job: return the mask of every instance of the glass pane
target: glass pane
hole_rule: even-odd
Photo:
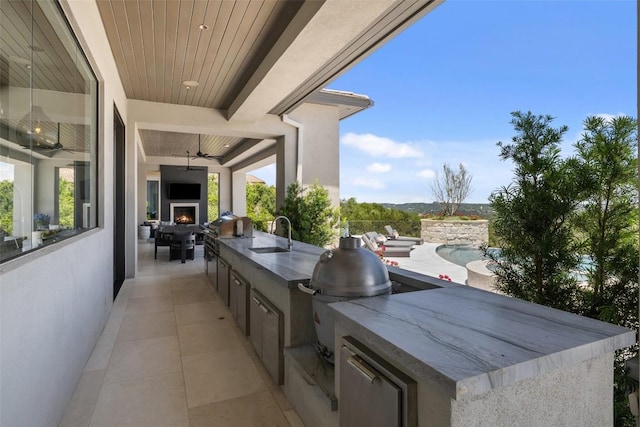
[[[208,173],[208,222],[212,222],[219,217],[219,173]]]
[[[97,226],[97,82],[55,1],[0,1],[0,55],[3,65],[0,69],[0,188],[0,226],[4,239],[12,240],[17,253],[0,252],[0,262]],[[6,177],[11,168],[10,178]]]
[[[159,181],[147,181],[147,220],[158,220],[159,218],[158,214],[159,198]]]

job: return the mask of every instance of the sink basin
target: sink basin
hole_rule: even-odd
[[[285,248],[273,246],[274,247],[260,247],[248,248],[252,251],[261,254],[268,253],[289,252],[289,250]]]

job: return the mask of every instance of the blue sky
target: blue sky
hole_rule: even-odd
[[[492,192],[512,180],[512,165],[499,159],[497,141],[509,142],[513,134],[510,112],[518,110],[555,116],[554,126],[569,125],[562,152],[570,155],[574,142],[580,138],[583,119],[594,114],[637,116],[637,83],[636,4],[634,0],[578,1],[547,0],[529,1],[447,0],[432,12],[383,46],[327,87],[368,95],[376,103],[373,107],[342,121],[340,127],[340,174],[341,198],[355,197],[359,202],[433,202],[430,184],[445,163],[455,167],[462,162],[473,177],[473,190],[466,202],[485,203]],[[273,166],[252,173],[273,184]]]

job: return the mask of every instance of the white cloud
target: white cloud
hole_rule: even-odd
[[[386,187],[385,183],[377,179],[357,178],[353,180],[352,184],[356,186],[365,187],[374,189],[378,190],[385,189]]]
[[[429,169],[428,169],[420,171],[417,175],[423,178],[430,179],[434,178],[436,174],[433,170]]]
[[[593,114],[595,116],[600,117],[610,122],[613,119],[617,117],[621,117],[627,115],[625,114],[620,112],[616,114],[605,113],[601,113]]]
[[[418,158],[423,156],[423,153],[419,150],[407,143],[400,143],[384,137],[380,137],[369,133],[363,134],[348,133],[342,136],[341,141],[344,145],[352,146],[359,150],[363,151],[374,157],[407,158]]]
[[[391,164],[385,163],[373,163],[369,165],[368,165],[366,169],[370,172],[375,173],[386,173],[390,172],[392,168]]]

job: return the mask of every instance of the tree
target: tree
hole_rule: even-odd
[[[442,206],[442,214],[445,216],[451,216],[455,214],[459,206],[470,194],[472,189],[471,185],[472,177],[467,171],[464,166],[460,163],[458,172],[456,172],[447,164],[443,164],[443,175],[437,173],[435,178],[431,185],[431,190],[436,202]]]
[[[269,224],[275,218],[276,194],[275,186],[269,186],[261,184],[247,184],[246,186],[246,193],[247,215],[252,221],[254,226],[257,230],[267,232]]]
[[[499,257],[485,250],[485,254],[496,263],[496,288],[506,294],[537,303],[562,309],[569,309],[576,304],[577,280],[569,273],[577,267],[579,261],[578,250],[569,221],[589,184],[588,178],[575,159],[564,159],[560,157],[559,143],[568,129],[565,125],[555,129],[551,127],[552,116],[537,116],[530,113],[513,112],[511,122],[516,132],[511,144],[499,143],[501,160],[513,160],[515,177],[511,184],[493,193],[489,199],[494,212],[493,225],[501,247]]]
[[[616,301],[620,301],[620,296],[628,294],[626,290],[634,282],[632,289],[637,289],[637,276],[638,255],[636,250],[638,246],[637,171],[637,121],[629,116],[618,117],[608,120],[602,117],[592,116],[583,121],[585,130],[580,140],[575,145],[579,158],[588,169],[596,184],[583,205],[575,223],[583,239],[583,246],[590,262],[587,268],[589,286],[583,293],[583,314],[629,327],[637,327],[637,310],[625,311],[620,306],[616,307]],[[629,270],[635,278],[630,284],[626,282]],[[637,295],[637,290],[632,293]]]
[[[575,227],[582,239],[583,249],[589,260],[586,270],[588,283],[580,292],[581,300],[577,310],[580,314],[634,329],[638,329],[638,261],[639,257],[637,171],[637,123],[635,119],[625,116],[607,119],[593,115],[584,121],[584,132],[581,139],[575,144],[578,156],[593,177],[595,184],[593,190],[586,199],[575,222]],[[637,346],[617,352],[615,362],[614,412],[616,425],[636,425],[628,408],[625,383],[629,381],[624,368],[624,361],[637,355]]]
[[[58,215],[58,223],[63,227],[68,227],[72,228],[74,225],[74,216],[75,208],[74,195],[75,193],[74,182],[68,180],[62,177],[59,178],[58,197],[58,204],[59,208]]]
[[[334,237],[333,226],[338,218],[337,212],[331,205],[328,191],[316,182],[305,189],[299,182],[294,182],[288,186],[285,199],[277,214],[286,216],[291,222],[293,239],[319,246],[324,246],[330,243]]]
[[[9,236],[13,235],[13,193],[14,185],[13,181],[8,180],[0,181],[0,231],[0,237],[2,237],[2,231]]]
[[[219,194],[218,173],[208,173],[208,191],[207,195],[208,203],[208,221],[211,222],[219,217]]]

